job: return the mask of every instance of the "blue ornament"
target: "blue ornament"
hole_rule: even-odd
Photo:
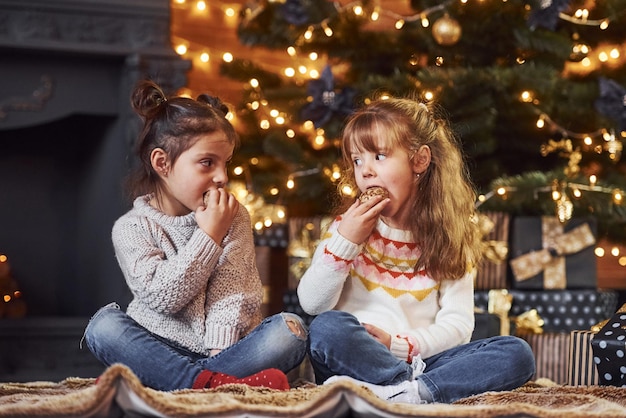
[[[280,7],[280,12],[285,21],[291,24],[298,26],[306,24],[309,20],[309,16],[306,9],[302,3],[302,0],[286,0]]]
[[[322,72],[321,77],[310,82],[307,88],[307,94],[314,99],[302,108],[301,113],[302,119],[313,121],[316,128],[323,126],[327,123],[334,117],[339,117],[343,118],[352,113],[354,109],[353,101],[356,93],[354,89],[348,87],[336,92],[334,85],[334,78],[329,66],[326,66]]]
[[[540,0],[540,9],[533,9],[528,18],[528,26],[533,30],[538,27],[542,27],[554,31],[558,22],[560,13],[569,7],[570,0]]]
[[[612,80],[601,77],[599,79],[599,96],[595,102],[595,107],[597,111],[605,116],[614,120],[619,124],[620,131],[626,131],[626,88],[613,80]]]

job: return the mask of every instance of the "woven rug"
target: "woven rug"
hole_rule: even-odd
[[[16,416],[41,417],[279,417],[474,417],[478,418],[503,417],[600,417],[605,418],[626,417],[626,388],[602,386],[577,387],[557,385],[550,381],[538,380],[513,391],[486,393],[463,399],[451,405],[443,404],[414,405],[389,403],[378,398],[365,388],[349,382],[340,382],[330,385],[318,386],[302,381],[289,391],[278,391],[241,385],[226,385],[215,389],[163,392],[144,387],[129,369],[121,365],[113,365],[104,372],[96,384],[95,379],[69,378],[59,382],[0,383],[0,417]]]

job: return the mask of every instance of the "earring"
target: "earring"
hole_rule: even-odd
[[[417,181],[420,177],[420,173],[415,173],[415,178]]]

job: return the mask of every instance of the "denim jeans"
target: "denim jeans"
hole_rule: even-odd
[[[289,313],[276,314],[265,319],[251,332],[236,343],[211,358],[185,349],[172,342],[150,332],[140,325],[119,308],[118,304],[112,303],[97,311],[87,325],[84,337],[87,346],[97,359],[107,366],[117,363],[122,363],[131,369],[144,385],[158,390],[169,391],[178,389],[191,388],[196,378],[202,370],[210,370],[240,377],[245,377],[267,368],[276,368],[286,372],[298,366],[305,357],[307,344],[306,327],[297,315]],[[300,338],[292,332],[286,323],[287,318],[300,322],[305,332]]]
[[[424,373],[416,377],[427,387],[431,394],[433,402],[450,403],[462,398],[487,391],[513,390],[527,382],[535,372],[535,360],[530,346],[522,339],[511,336],[498,336],[470,342],[456,347],[422,360],[427,364]],[[318,384],[335,375],[347,375],[359,380],[380,385],[396,384],[413,378],[413,368],[406,361],[396,358],[388,348],[369,335],[365,329],[353,315],[339,311],[328,311],[319,315],[311,322],[309,330],[309,354]]]

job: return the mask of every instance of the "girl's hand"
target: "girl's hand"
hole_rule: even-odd
[[[199,206],[195,213],[196,221],[201,229],[217,243],[220,244],[227,233],[237,213],[239,204],[234,195],[221,188],[209,190],[206,194],[204,200],[205,206]]]
[[[370,324],[364,323],[362,324],[368,333],[375,339],[384,345],[389,349],[391,345],[391,335],[379,328]]]
[[[389,202],[389,198],[384,198],[379,195],[362,202],[358,199],[353,203],[343,215],[337,230],[343,237],[356,244],[360,244],[364,242],[373,231],[380,214]]]

